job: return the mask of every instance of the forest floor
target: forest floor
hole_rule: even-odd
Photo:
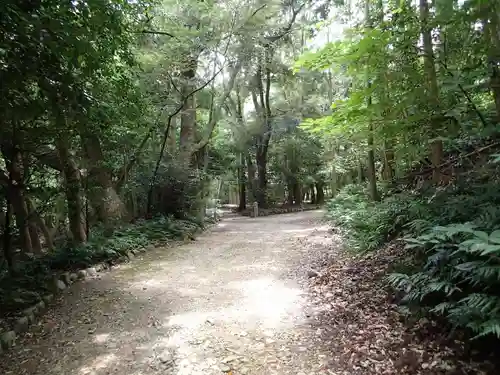
[[[371,374],[480,374],[476,364],[457,359],[456,347],[451,349],[435,340],[422,339],[400,323],[394,306],[387,300],[387,294],[374,277],[377,264],[355,262],[341,251],[341,240],[321,219],[323,214],[320,210],[259,218],[229,217],[191,243],[175,247],[157,249],[111,271],[74,285],[30,333],[21,338],[15,348],[0,357],[0,374],[97,375],[112,374],[141,375],[170,374],[175,375],[250,374],[254,375]],[[320,271],[318,276],[311,269]]]

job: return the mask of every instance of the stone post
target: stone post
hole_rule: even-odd
[[[259,216],[258,209],[258,204],[259,203],[255,202],[253,204],[253,217],[257,217]]]

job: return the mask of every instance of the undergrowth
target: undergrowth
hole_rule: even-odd
[[[205,226],[206,222],[193,218],[182,220],[162,216],[151,220],[140,221],[117,228],[110,234],[103,228],[96,228],[91,232],[88,243],[78,246],[74,246],[69,242],[40,257],[20,261],[14,274],[8,273],[6,269],[0,271],[0,313],[6,313],[24,308],[41,299],[41,295],[50,290],[48,283],[54,273],[61,271],[71,271],[85,268],[97,263],[115,260],[125,255],[131,250],[140,248],[153,243],[162,242],[166,240],[178,240],[187,238],[193,238],[194,233]]]
[[[351,185],[346,187],[327,205],[329,218],[344,230],[350,248],[356,251],[373,251],[395,238],[400,238],[406,246],[412,265],[404,264],[399,273],[390,273],[387,280],[401,298],[400,302],[407,313],[413,314],[445,317],[453,327],[463,327],[472,332],[474,337],[493,336],[500,338],[500,191],[497,180],[491,177],[481,179],[469,177],[445,188],[397,192],[386,190],[381,202],[369,202],[364,186]],[[498,176],[498,171],[492,169],[490,176]]]

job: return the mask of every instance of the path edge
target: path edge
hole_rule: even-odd
[[[70,287],[79,282],[87,280],[94,277],[99,273],[112,270],[113,266],[134,261],[138,255],[153,251],[158,248],[169,246],[174,247],[196,240],[196,238],[185,237],[182,241],[174,241],[160,240],[143,247],[131,250],[111,262],[108,260],[74,272],[67,271],[53,274],[49,287],[52,292],[43,295],[40,301],[33,305],[21,311],[10,325],[10,328],[0,333],[0,356],[4,353],[12,349],[16,346],[16,341],[21,334],[28,332],[30,327],[37,323],[45,314],[53,303],[56,297],[62,296],[68,291]],[[203,228],[198,228],[194,231],[193,237],[208,231],[217,224],[221,220],[217,220],[216,222],[208,224]]]

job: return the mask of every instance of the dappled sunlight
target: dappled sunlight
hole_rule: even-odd
[[[163,289],[168,288],[168,285],[164,283],[169,278],[165,276],[164,278],[160,278],[156,277],[153,279],[145,280],[129,283],[129,288],[131,289],[146,290],[150,288],[153,289]]]
[[[84,375],[97,375],[99,374],[117,360],[117,356],[111,353],[110,354],[106,354],[98,356],[97,358],[93,360],[91,365],[82,367],[79,371],[79,374]]]
[[[263,325],[270,327],[275,327],[279,326],[282,319],[290,312],[299,306],[301,299],[301,290],[298,288],[292,288],[285,285],[281,281],[270,278],[262,278],[252,280],[233,283],[230,285],[241,292],[244,298],[239,305],[233,306],[229,315],[233,318],[239,320],[244,320],[252,318],[252,317],[261,321]]]
[[[217,315],[212,312],[190,312],[186,313],[172,316],[167,320],[166,326],[173,327],[171,326],[176,326],[192,328],[199,326],[206,323],[208,318]]]
[[[302,233],[306,235],[309,233],[313,232],[316,229],[314,228],[306,228],[304,229],[292,229],[286,230],[288,229],[282,229],[281,232],[286,233]]]
[[[278,267],[273,263],[275,262],[271,262],[267,263],[256,263],[248,265],[242,265],[234,266],[232,269],[235,271],[256,270],[278,271],[280,271],[282,267]],[[273,251],[273,253],[278,253],[282,251],[275,250],[277,251]]]
[[[275,360],[276,349],[290,346],[287,341],[280,341],[302,324],[304,300],[303,292],[293,279],[282,278],[306,248],[294,246],[290,240],[294,235],[311,234],[310,225],[302,225],[296,220],[293,225],[267,219],[272,225],[267,228],[249,221],[236,221],[226,227],[230,231],[214,233],[201,240],[180,246],[165,257],[155,258],[154,252],[110,272],[104,272],[88,282],[76,285],[71,298],[64,299],[59,320],[79,322],[65,325],[64,330],[54,336],[53,341],[63,345],[51,343],[51,336],[43,336],[41,347],[63,349],[68,353],[60,357],[49,349],[39,350],[59,366],[51,366],[49,361],[36,371],[28,371],[25,375],[103,375],[114,374],[137,375],[221,375],[225,357],[247,358],[249,362],[240,362],[241,366],[249,366],[251,375],[265,373],[255,362]],[[235,235],[242,228],[251,230]],[[283,366],[289,359],[278,359]],[[273,374],[284,373],[270,369]]]
[[[108,333],[103,333],[101,334],[96,334],[94,337],[93,341],[98,344],[102,344],[106,343],[109,339],[110,338],[110,334]]]

